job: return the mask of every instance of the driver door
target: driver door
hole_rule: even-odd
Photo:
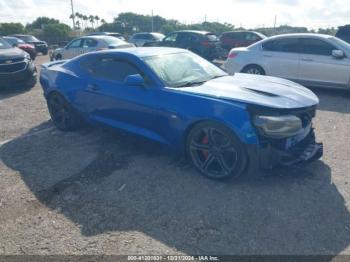
[[[63,54],[63,59],[70,59],[81,54],[82,50],[83,39],[75,39],[77,40],[73,40],[67,47],[65,47]]]
[[[144,77],[145,86],[130,86],[125,83],[126,76],[138,74],[143,76],[143,72],[134,64],[127,60],[116,57],[99,56],[93,64],[92,62],[93,67],[89,76],[85,90],[86,101],[89,101],[89,118],[95,121],[101,122],[115,127],[120,128],[155,139],[161,142],[164,142],[160,134],[163,129],[162,125],[169,123],[167,118],[157,105],[160,98],[160,90],[153,85],[151,81]]]

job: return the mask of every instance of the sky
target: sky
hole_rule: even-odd
[[[231,23],[237,27],[253,28],[265,26],[269,27],[273,26],[276,14],[277,16],[277,25],[305,26],[311,29],[316,29],[322,27],[335,27],[346,24],[350,24],[350,6],[346,0],[241,0],[73,0],[74,6],[74,11],[88,15],[92,14],[111,22],[120,12],[134,12],[140,14],[150,15],[153,9],[154,15],[159,15],[169,19],[176,19],[183,23],[194,23],[203,22],[206,16],[207,21],[214,22],[214,21]],[[46,16],[58,19],[62,22],[72,25],[72,21],[68,18],[71,12],[70,0],[0,0],[0,22],[20,22],[24,24],[31,22],[38,16]]]

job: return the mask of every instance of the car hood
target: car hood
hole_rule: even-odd
[[[317,105],[319,102],[318,97],[310,90],[296,83],[284,79],[265,76],[260,76],[245,74],[236,74],[233,76],[227,76],[208,81],[202,85],[198,86],[178,88],[173,88],[182,92],[184,92],[227,100],[235,101],[258,105],[273,108],[285,109],[302,108]]]
[[[24,57],[26,53],[22,50],[18,48],[14,47],[16,48],[12,48],[0,49],[0,60],[11,59],[22,58]]]

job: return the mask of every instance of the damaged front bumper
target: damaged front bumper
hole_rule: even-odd
[[[257,161],[255,162],[259,163],[259,167],[263,169],[271,169],[275,167],[282,166],[293,166],[306,164],[317,160],[321,158],[323,154],[323,144],[316,142],[313,128],[310,127],[301,139],[297,141],[293,140],[295,138],[291,138],[278,141],[268,140],[263,141],[259,148],[253,149],[254,152],[252,152]]]

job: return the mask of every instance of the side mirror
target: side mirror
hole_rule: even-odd
[[[135,74],[133,75],[129,75],[125,78],[124,83],[128,86],[132,86],[143,87],[145,83],[144,79],[143,78],[140,74]]]
[[[345,56],[344,52],[341,50],[333,50],[332,52],[332,56],[337,59],[343,59]]]
[[[15,44],[12,44],[12,47],[17,47],[17,44],[13,43]]]

